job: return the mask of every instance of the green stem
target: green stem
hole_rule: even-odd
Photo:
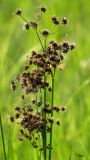
[[[9,123],[8,132],[8,152],[7,159],[9,160],[9,156],[10,148],[10,125]]]
[[[51,104],[51,111],[52,109],[51,115],[51,119],[53,116],[53,111],[54,97],[54,76],[52,72],[52,91]],[[49,128],[51,128],[50,135],[50,142],[49,155],[49,160],[51,160],[52,154],[52,133],[53,127],[53,123],[51,123],[51,127]]]
[[[45,36],[45,52],[46,50],[46,44],[47,46],[46,40],[47,40]]]
[[[44,48],[41,40],[39,34],[37,30],[35,30],[36,33],[39,41],[44,52]]]
[[[0,123],[1,133],[3,146],[4,155],[4,159],[6,160],[7,159],[6,156],[5,144],[4,139],[3,128],[1,115],[0,113]]]
[[[46,113],[44,113],[45,124],[44,129],[44,134],[43,138],[44,144],[44,160],[46,160],[46,155],[47,155],[46,151],[47,139],[46,135],[47,137],[46,132]],[[46,85],[44,88],[44,108],[46,104]],[[44,75],[44,82],[46,82],[46,75]]]
[[[24,21],[30,25],[30,24],[21,14],[20,16]]]

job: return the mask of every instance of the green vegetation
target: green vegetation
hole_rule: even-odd
[[[53,13],[61,18],[65,16],[68,17],[69,21],[68,25],[64,27],[62,26],[56,28],[56,33],[54,39],[58,40],[57,41],[65,39],[72,42],[76,42],[76,49],[74,53],[69,55],[66,61],[66,65],[62,72],[57,71],[57,78],[55,82],[55,104],[66,105],[67,111],[60,116],[62,124],[59,129],[54,127],[53,145],[54,144],[53,156],[53,160],[57,159],[58,160],[75,160],[79,159],[88,160],[90,159],[90,122],[89,114],[90,116],[90,97],[89,99],[90,91],[89,87],[90,85],[90,37],[89,39],[90,31],[89,22],[90,18],[89,15],[90,7],[89,9],[90,4],[89,0],[74,0],[69,2],[65,0],[61,1],[57,0],[48,1],[42,0],[24,1],[12,0],[14,1],[6,0],[1,0],[0,3],[0,110],[2,117],[2,122],[7,156],[9,160],[36,160],[37,153],[33,150],[31,145],[28,140],[21,143],[17,141],[17,136],[18,138],[17,131],[18,127],[9,124],[9,116],[13,113],[14,105],[18,99],[17,94],[11,92],[10,85],[10,81],[22,70],[23,64],[26,60],[26,57],[32,48],[40,49],[40,45],[38,40],[30,30],[29,32],[21,30],[22,25],[22,21],[18,17],[13,14],[17,8],[21,8],[28,19],[32,18],[34,13],[36,15],[36,8],[43,4],[47,6],[48,10],[46,15],[44,16],[44,20],[41,21],[41,27],[45,25],[45,28],[51,28],[52,24],[51,22],[51,27],[48,22]],[[0,159],[4,160],[4,154],[3,150],[2,135],[0,131]]]

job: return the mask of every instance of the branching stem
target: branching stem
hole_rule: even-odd
[[[34,30],[37,36],[43,50],[44,52],[44,48],[41,40],[37,29],[34,28],[32,24],[27,21],[26,18],[25,18],[21,15],[20,15],[23,20],[28,24],[31,25],[31,26]]]

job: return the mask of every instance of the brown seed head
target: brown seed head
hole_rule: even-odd
[[[24,24],[24,29],[29,30],[30,29],[30,25],[27,23]]]
[[[16,11],[16,15],[19,15],[20,16],[22,12],[21,9],[17,9]]]
[[[49,31],[46,29],[45,28],[42,32],[42,35],[46,37],[49,35]]]
[[[45,14],[46,10],[46,7],[44,6],[40,8],[41,12],[44,12]]]
[[[68,21],[66,17],[65,16],[62,20],[62,24],[65,25],[69,22]]]
[[[57,17],[54,16],[51,18],[53,23],[56,25],[60,24],[59,23],[59,21]]]
[[[10,120],[13,124],[14,120],[14,117],[12,116],[11,115]]]
[[[60,121],[58,119],[56,122],[57,125],[60,125]]]
[[[60,109],[64,112],[66,109],[67,108],[63,107]]]
[[[74,43],[70,45],[70,49],[72,50],[75,49],[75,44]]]

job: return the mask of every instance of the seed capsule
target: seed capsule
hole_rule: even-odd
[[[30,25],[27,23],[25,24],[24,25],[24,29],[29,30],[30,29]]]
[[[49,35],[49,31],[46,29],[45,28],[42,32],[42,35],[46,37]]]
[[[15,109],[16,111],[20,111],[20,107],[18,106],[16,106]]]
[[[66,17],[65,16],[62,20],[62,24],[66,25],[68,22],[68,21]]]
[[[61,111],[59,110],[61,109],[57,106],[54,106],[53,109],[54,110],[57,112]]]
[[[60,24],[59,23],[58,18],[54,16],[51,18],[53,23],[56,25]]]
[[[14,120],[14,117],[12,116],[11,115],[10,120],[13,124]]]
[[[70,47],[71,50],[75,49],[75,44],[71,44]]]
[[[20,116],[20,114],[18,113],[15,114],[16,119],[18,119]]]
[[[17,9],[16,11],[16,15],[19,15],[20,16],[22,12],[21,9]]]
[[[67,108],[63,107],[60,109],[64,112],[66,109]]]
[[[60,125],[60,121],[58,119],[56,122],[57,125]]]
[[[46,6],[45,8],[44,6],[40,8],[41,12],[44,12],[45,14],[46,10]]]

